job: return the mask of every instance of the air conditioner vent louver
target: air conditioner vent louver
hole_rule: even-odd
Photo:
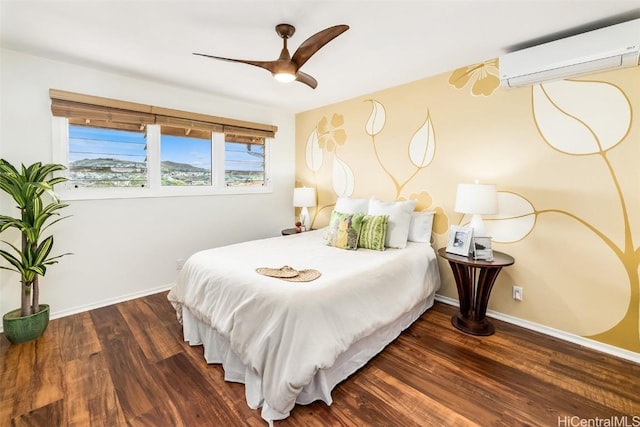
[[[499,64],[501,83],[503,87],[515,87],[531,85],[547,81],[595,73],[602,71],[639,65],[640,55],[640,19],[630,21],[596,30],[503,55],[499,59]]]

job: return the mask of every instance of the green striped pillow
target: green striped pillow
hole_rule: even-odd
[[[358,243],[358,247],[368,249],[381,250],[385,250],[385,241],[387,230],[389,215],[383,215],[376,216],[372,215],[366,215],[361,219],[361,224]]]

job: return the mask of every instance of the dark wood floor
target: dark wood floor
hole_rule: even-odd
[[[363,368],[338,386],[333,393],[334,405],[319,403],[294,408],[289,419],[275,424],[279,426],[523,426],[571,426],[582,420],[627,418],[628,425],[640,425],[640,365],[635,364],[495,320],[496,334],[489,337],[474,337],[458,332],[449,323],[455,308],[437,302],[434,307]],[[11,347],[4,336],[0,336],[0,426],[264,426],[258,411],[246,407],[243,385],[224,382],[221,366],[205,364],[201,347],[190,347],[182,341],[181,329],[163,293],[51,321],[45,336],[33,342]]]

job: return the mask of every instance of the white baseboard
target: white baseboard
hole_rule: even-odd
[[[593,340],[584,337],[559,330],[533,322],[490,310],[487,310],[487,316],[493,318],[554,337],[598,351],[618,357],[640,364],[640,353],[637,353]],[[440,295],[436,295],[435,299],[440,302],[457,307],[459,307],[459,301],[455,299]]]
[[[173,284],[171,284],[149,289],[104,300],[94,303],[76,307],[65,310],[56,311],[50,313],[50,318],[51,320],[95,309],[134,299],[145,296],[169,290]],[[3,333],[3,328],[0,324],[0,333]]]

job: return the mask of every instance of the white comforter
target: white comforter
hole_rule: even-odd
[[[395,320],[434,293],[440,285],[436,256],[430,245],[422,243],[409,243],[407,248],[376,251],[361,249],[351,251],[325,246],[321,230],[289,236],[252,241],[198,252],[189,258],[168,296],[180,315],[183,305],[201,321],[208,324],[229,341],[232,350],[262,381],[263,404],[282,414],[288,414],[295,404],[297,396],[318,370],[331,367],[338,356],[353,343]],[[255,269],[261,267],[279,268],[285,265],[298,269],[317,269],[323,274],[312,282],[290,282],[258,274]]]

